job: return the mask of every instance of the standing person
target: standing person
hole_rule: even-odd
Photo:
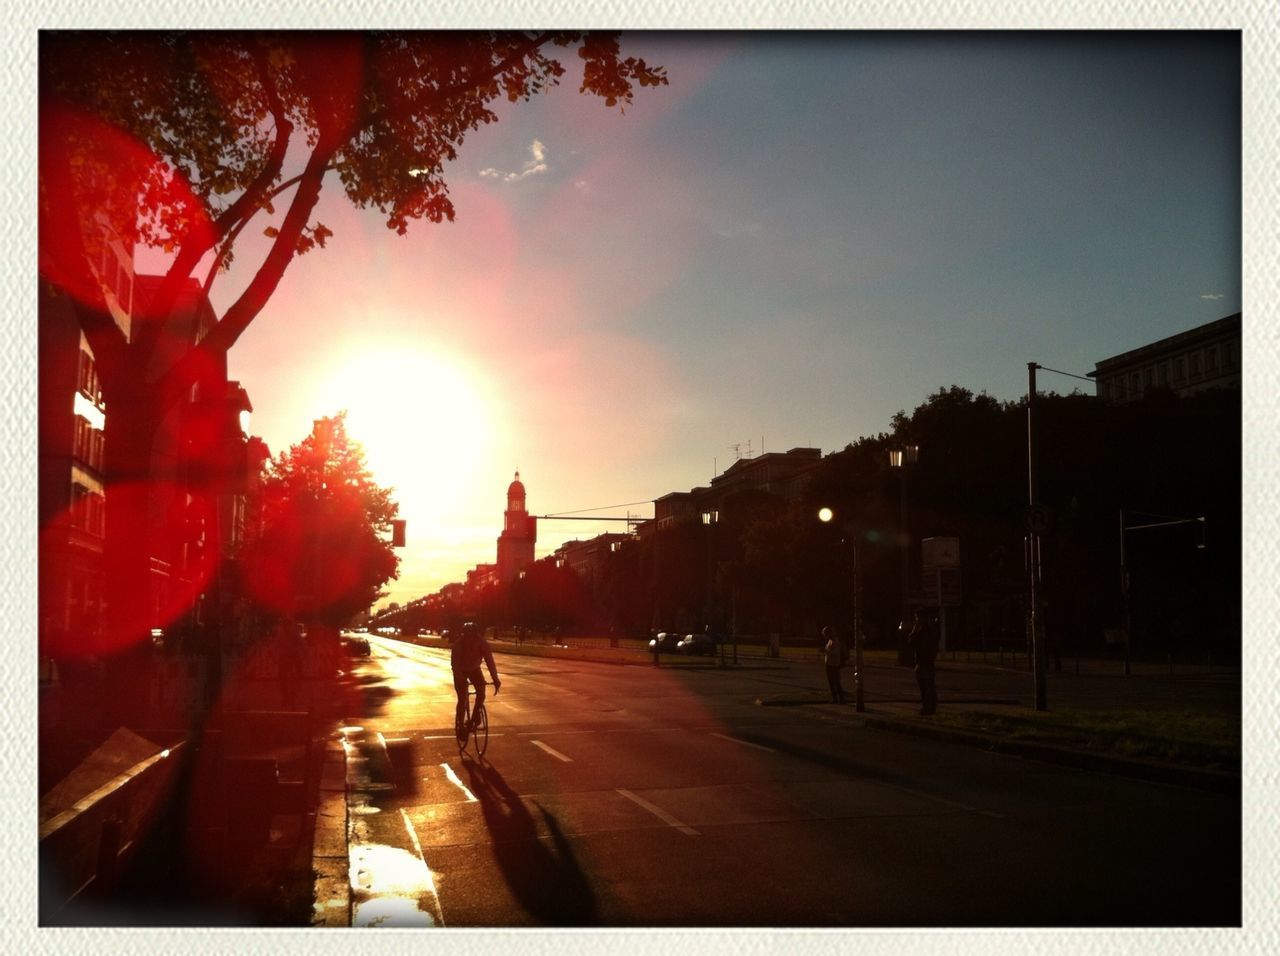
[[[831,695],[833,703],[844,703],[844,693],[841,682],[840,670],[847,661],[847,650],[835,627],[828,625],[822,629],[821,635],[825,642],[823,646],[824,662]]]
[[[485,702],[486,692],[481,663],[486,664],[497,695],[501,686],[491,648],[476,624],[469,622],[463,625],[459,636],[454,640],[451,650],[451,665],[457,700],[455,726],[460,727],[466,712],[469,681],[476,689],[476,708]]]
[[[302,678],[304,629],[302,624],[295,623],[284,623],[277,629],[278,639],[277,654],[279,679],[281,684],[282,704],[287,710],[292,710],[296,707],[297,695]]]
[[[932,621],[921,607],[914,611],[913,624],[907,640],[914,659],[916,677],[921,696],[920,715],[930,715],[936,713],[937,704],[935,662],[938,651],[938,635]]]

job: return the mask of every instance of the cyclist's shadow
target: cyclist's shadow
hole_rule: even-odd
[[[512,892],[529,913],[545,925],[559,926],[592,925],[596,920],[596,902],[589,885],[554,815],[538,805],[550,840],[539,837],[537,820],[492,764],[467,759],[464,763],[470,778],[470,788],[479,802],[493,840],[493,850],[500,869]]]

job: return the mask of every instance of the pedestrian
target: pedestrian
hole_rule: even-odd
[[[835,627],[828,625],[822,629],[821,635],[825,642],[823,646],[824,662],[830,691],[833,703],[842,704],[844,700],[844,692],[842,687],[840,671],[847,661],[848,656],[846,647]]]
[[[938,651],[938,635],[932,620],[922,608],[917,608],[914,613],[912,626],[907,640],[914,660],[916,678],[921,697],[920,715],[930,715],[936,713],[937,705],[935,662]]]
[[[285,622],[278,629],[278,673],[281,685],[282,703],[285,709],[292,710],[296,707],[298,690],[302,679],[304,630],[301,624]]]

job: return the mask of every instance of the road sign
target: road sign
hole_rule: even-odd
[[[930,537],[921,540],[921,546],[922,564],[927,567],[945,567],[952,568],[960,566],[960,539],[956,537]]]
[[[1026,530],[1036,534],[1047,534],[1052,530],[1054,517],[1052,509],[1044,505],[1027,506],[1024,515],[1024,519]]]
[[[962,574],[960,568],[925,567],[922,571],[922,590],[926,602],[935,607],[953,607],[962,605]]]

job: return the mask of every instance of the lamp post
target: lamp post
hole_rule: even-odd
[[[901,597],[899,623],[899,663],[905,664],[905,650],[902,644],[905,632],[909,603],[909,566],[910,538],[907,521],[907,480],[908,468],[917,464],[919,453],[919,445],[907,444],[902,447],[889,450],[889,460],[891,468],[899,471],[900,511]]]
[[[865,712],[865,706],[862,659],[862,623],[861,618],[862,608],[859,557],[855,530],[850,522],[846,521],[840,526],[842,533],[842,543],[846,543],[851,547],[853,598],[853,636],[854,692],[855,712]],[[821,507],[818,512],[818,519],[825,524],[831,523],[835,517],[834,511],[829,507]]]
[[[1034,705],[1037,711],[1047,711],[1046,653],[1044,634],[1039,612],[1040,588],[1042,574],[1041,551],[1041,532],[1029,519],[1027,536],[1028,596],[1028,622],[1033,664]],[[1040,509],[1037,464],[1035,453],[1035,423],[1034,414],[1036,391],[1036,370],[1041,367],[1037,363],[1028,362],[1027,431],[1028,485],[1028,515]]]
[[[707,544],[707,567],[703,621],[705,634],[712,637],[713,633],[710,629],[714,605],[712,596],[714,569],[714,540],[715,526],[719,520],[719,511],[715,509],[709,509],[701,513],[702,522],[706,526]],[[725,664],[723,642],[716,641],[719,645],[719,654],[722,668]],[[714,633],[718,635],[718,628]]]

